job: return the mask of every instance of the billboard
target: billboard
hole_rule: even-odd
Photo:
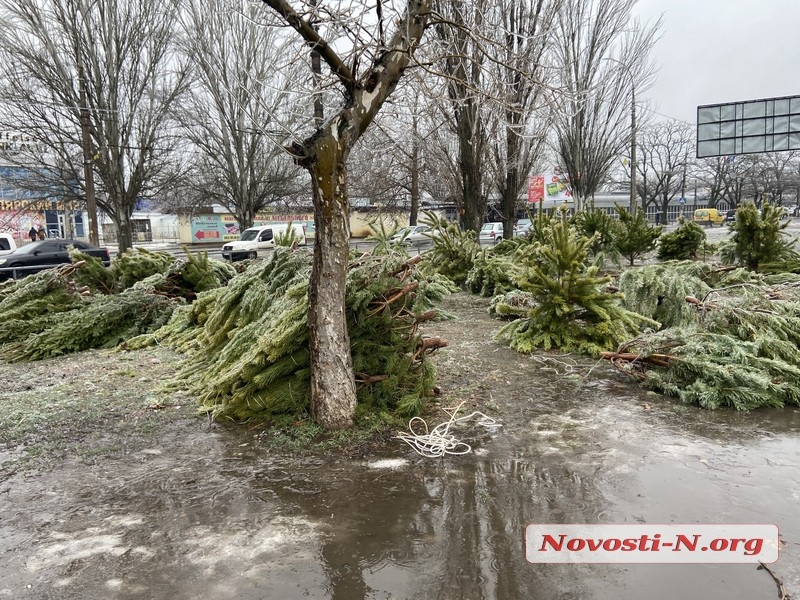
[[[800,150],[800,96],[792,96],[699,106],[697,110],[697,158],[792,150]]]
[[[229,214],[207,214],[192,217],[190,222],[192,243],[220,243],[233,240],[238,240],[241,232],[239,225],[234,216]],[[314,228],[313,214],[257,214],[252,225],[256,226],[290,222],[297,224],[305,224],[310,234]]]
[[[529,179],[528,203],[549,203],[572,202],[568,176],[551,173],[541,175],[533,176]]]

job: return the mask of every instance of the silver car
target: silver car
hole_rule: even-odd
[[[491,222],[489,223],[484,223],[479,233],[479,244],[496,244],[503,239],[503,222]]]
[[[414,226],[409,226],[402,228],[391,237],[389,241],[397,243],[401,242],[404,244],[409,245],[413,243],[420,243],[429,242],[433,236],[437,235],[438,231],[426,225],[418,225]]]

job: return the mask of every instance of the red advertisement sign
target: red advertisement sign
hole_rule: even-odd
[[[533,176],[529,179],[528,202],[531,203],[541,202],[544,197],[544,176]]]

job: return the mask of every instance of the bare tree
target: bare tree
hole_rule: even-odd
[[[4,127],[22,131],[36,140],[37,152],[19,158],[21,162],[39,171],[43,185],[85,198],[92,190],[84,178],[84,161],[92,161],[89,173],[98,177],[97,205],[114,220],[121,252],[132,246],[131,216],[138,199],[159,193],[175,140],[169,120],[170,106],[186,88],[188,68],[175,53],[172,34],[179,5],[176,0],[140,3],[133,0],[65,0],[57,3],[40,0],[0,0],[0,52],[3,56],[0,95],[4,108],[0,120]],[[89,134],[88,144],[82,144],[82,116],[85,131]],[[82,115],[80,87],[85,89],[85,108]]]
[[[586,199],[591,197],[608,176],[616,157],[623,152],[632,130],[628,111],[631,105],[630,98],[635,106],[635,92],[641,92],[652,83],[654,71],[648,57],[660,29],[660,22],[646,26],[633,19],[630,14],[637,0],[566,0],[558,23],[556,49],[562,85],[566,90],[555,120],[557,147],[564,168],[570,179],[576,210],[581,210]]]
[[[374,125],[364,135],[361,142],[355,147],[348,158],[349,194],[352,199],[368,200],[372,206],[393,211],[405,207],[410,187],[410,169],[411,153],[409,149],[413,143],[412,122],[414,117],[400,105],[386,106],[376,118]]]
[[[426,141],[421,150],[421,161],[420,186],[437,202],[455,207],[460,213],[463,209],[464,196],[462,192],[463,186],[459,157],[459,147],[457,137],[449,126],[432,127],[426,137]],[[436,107],[437,116],[430,116],[431,120],[437,120],[441,123],[448,123],[447,118],[438,118],[440,107]]]
[[[677,121],[662,121],[654,124],[642,130],[639,147],[639,156],[636,166],[639,177],[637,188],[638,195],[642,198],[642,206],[645,210],[650,205],[654,205],[661,215],[662,222],[667,223],[669,204],[678,193],[685,193],[686,178],[690,168],[689,159],[695,146],[694,129],[692,125]]]
[[[286,0],[262,0],[276,14],[280,23],[292,28],[304,43],[317,52],[341,91],[341,105],[325,120],[321,119],[320,109],[315,109],[314,130],[302,139],[297,139],[287,148],[295,161],[311,175],[316,231],[313,266],[309,292],[309,346],[311,357],[311,409],[313,418],[326,428],[342,428],[352,424],[356,403],[355,385],[345,311],[345,286],[349,250],[347,172],[346,161],[355,143],[364,133],[396,86],[421,41],[429,20],[430,8],[429,0],[409,0],[401,13],[392,14],[391,7],[378,3],[374,14],[358,13],[353,6],[343,6],[340,14],[336,5],[296,3],[297,9]]]
[[[790,151],[788,152],[772,152],[755,155],[751,180],[753,188],[752,192],[755,198],[780,206],[784,205],[787,199],[794,200],[798,183],[797,171],[799,153]]]
[[[761,194],[757,193],[759,168],[757,156],[753,155],[732,156],[708,158],[701,160],[698,165],[699,171],[698,179],[704,183],[708,191],[707,198],[709,207],[716,207],[720,202],[724,202],[735,209],[743,200],[750,199],[760,205],[762,199]]]
[[[787,201],[796,203],[798,183],[798,154],[794,152],[776,152],[774,153],[753,154],[705,159],[702,163],[702,180],[710,189],[709,206],[715,206],[722,200],[735,209],[743,200],[751,200],[759,207],[766,203],[785,205]]]
[[[354,154],[362,158],[358,165],[352,164],[349,171],[352,175],[352,190],[357,194],[359,190],[373,190],[370,195],[389,208],[403,207],[409,210],[409,225],[417,225],[424,195],[439,199],[454,197],[447,193],[442,193],[443,174],[439,164],[432,160],[432,155],[436,153],[436,131],[441,128],[429,100],[431,75],[421,70],[415,70],[408,73],[393,96],[391,103],[386,106],[376,120],[376,127],[366,134],[367,139]]]
[[[460,179],[460,194],[456,197],[462,228],[478,231],[483,223],[487,199],[484,177],[485,171],[485,161],[488,155],[489,143],[483,111],[485,98],[481,91],[484,87],[486,52],[479,33],[484,30],[484,18],[489,10],[490,0],[443,0],[436,3],[436,30],[441,42],[442,69],[449,106],[449,111],[445,113],[458,144],[458,163]]]
[[[187,185],[191,195],[207,204],[214,202],[227,207],[235,216],[242,230],[252,226],[255,216],[266,207],[291,193],[301,172],[288,157],[278,140],[282,140],[293,119],[291,107],[295,102],[289,91],[300,71],[278,63],[287,55],[285,47],[288,41],[275,30],[258,22],[263,13],[259,6],[244,4],[241,12],[232,10],[225,0],[192,0],[187,6],[184,20],[184,48],[197,68],[198,75],[190,91],[175,112],[183,131],[195,150]]]
[[[698,160],[696,167],[696,179],[703,184],[706,189],[707,202],[709,207],[716,207],[720,201],[729,201],[732,208],[736,208],[738,201],[730,195],[728,187],[729,181],[729,172],[731,164],[727,157],[715,157]]]
[[[540,162],[553,116],[552,105],[548,97],[549,88],[542,84],[551,73],[547,67],[548,54],[552,41],[551,33],[562,4],[562,0],[498,0],[497,8],[502,27],[497,30],[502,37],[499,47],[502,53],[497,62],[493,64],[499,84],[496,126],[493,148],[495,170],[494,185],[499,194],[504,227],[504,237],[511,239],[520,196],[526,188],[529,175],[536,161]]]

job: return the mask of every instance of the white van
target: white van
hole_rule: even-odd
[[[288,224],[274,224],[248,228],[240,236],[239,240],[225,243],[222,248],[222,255],[223,259],[232,261],[257,258],[275,247],[275,236],[287,233],[289,226]],[[299,245],[307,245],[305,224],[291,224],[292,229],[299,238]]]

